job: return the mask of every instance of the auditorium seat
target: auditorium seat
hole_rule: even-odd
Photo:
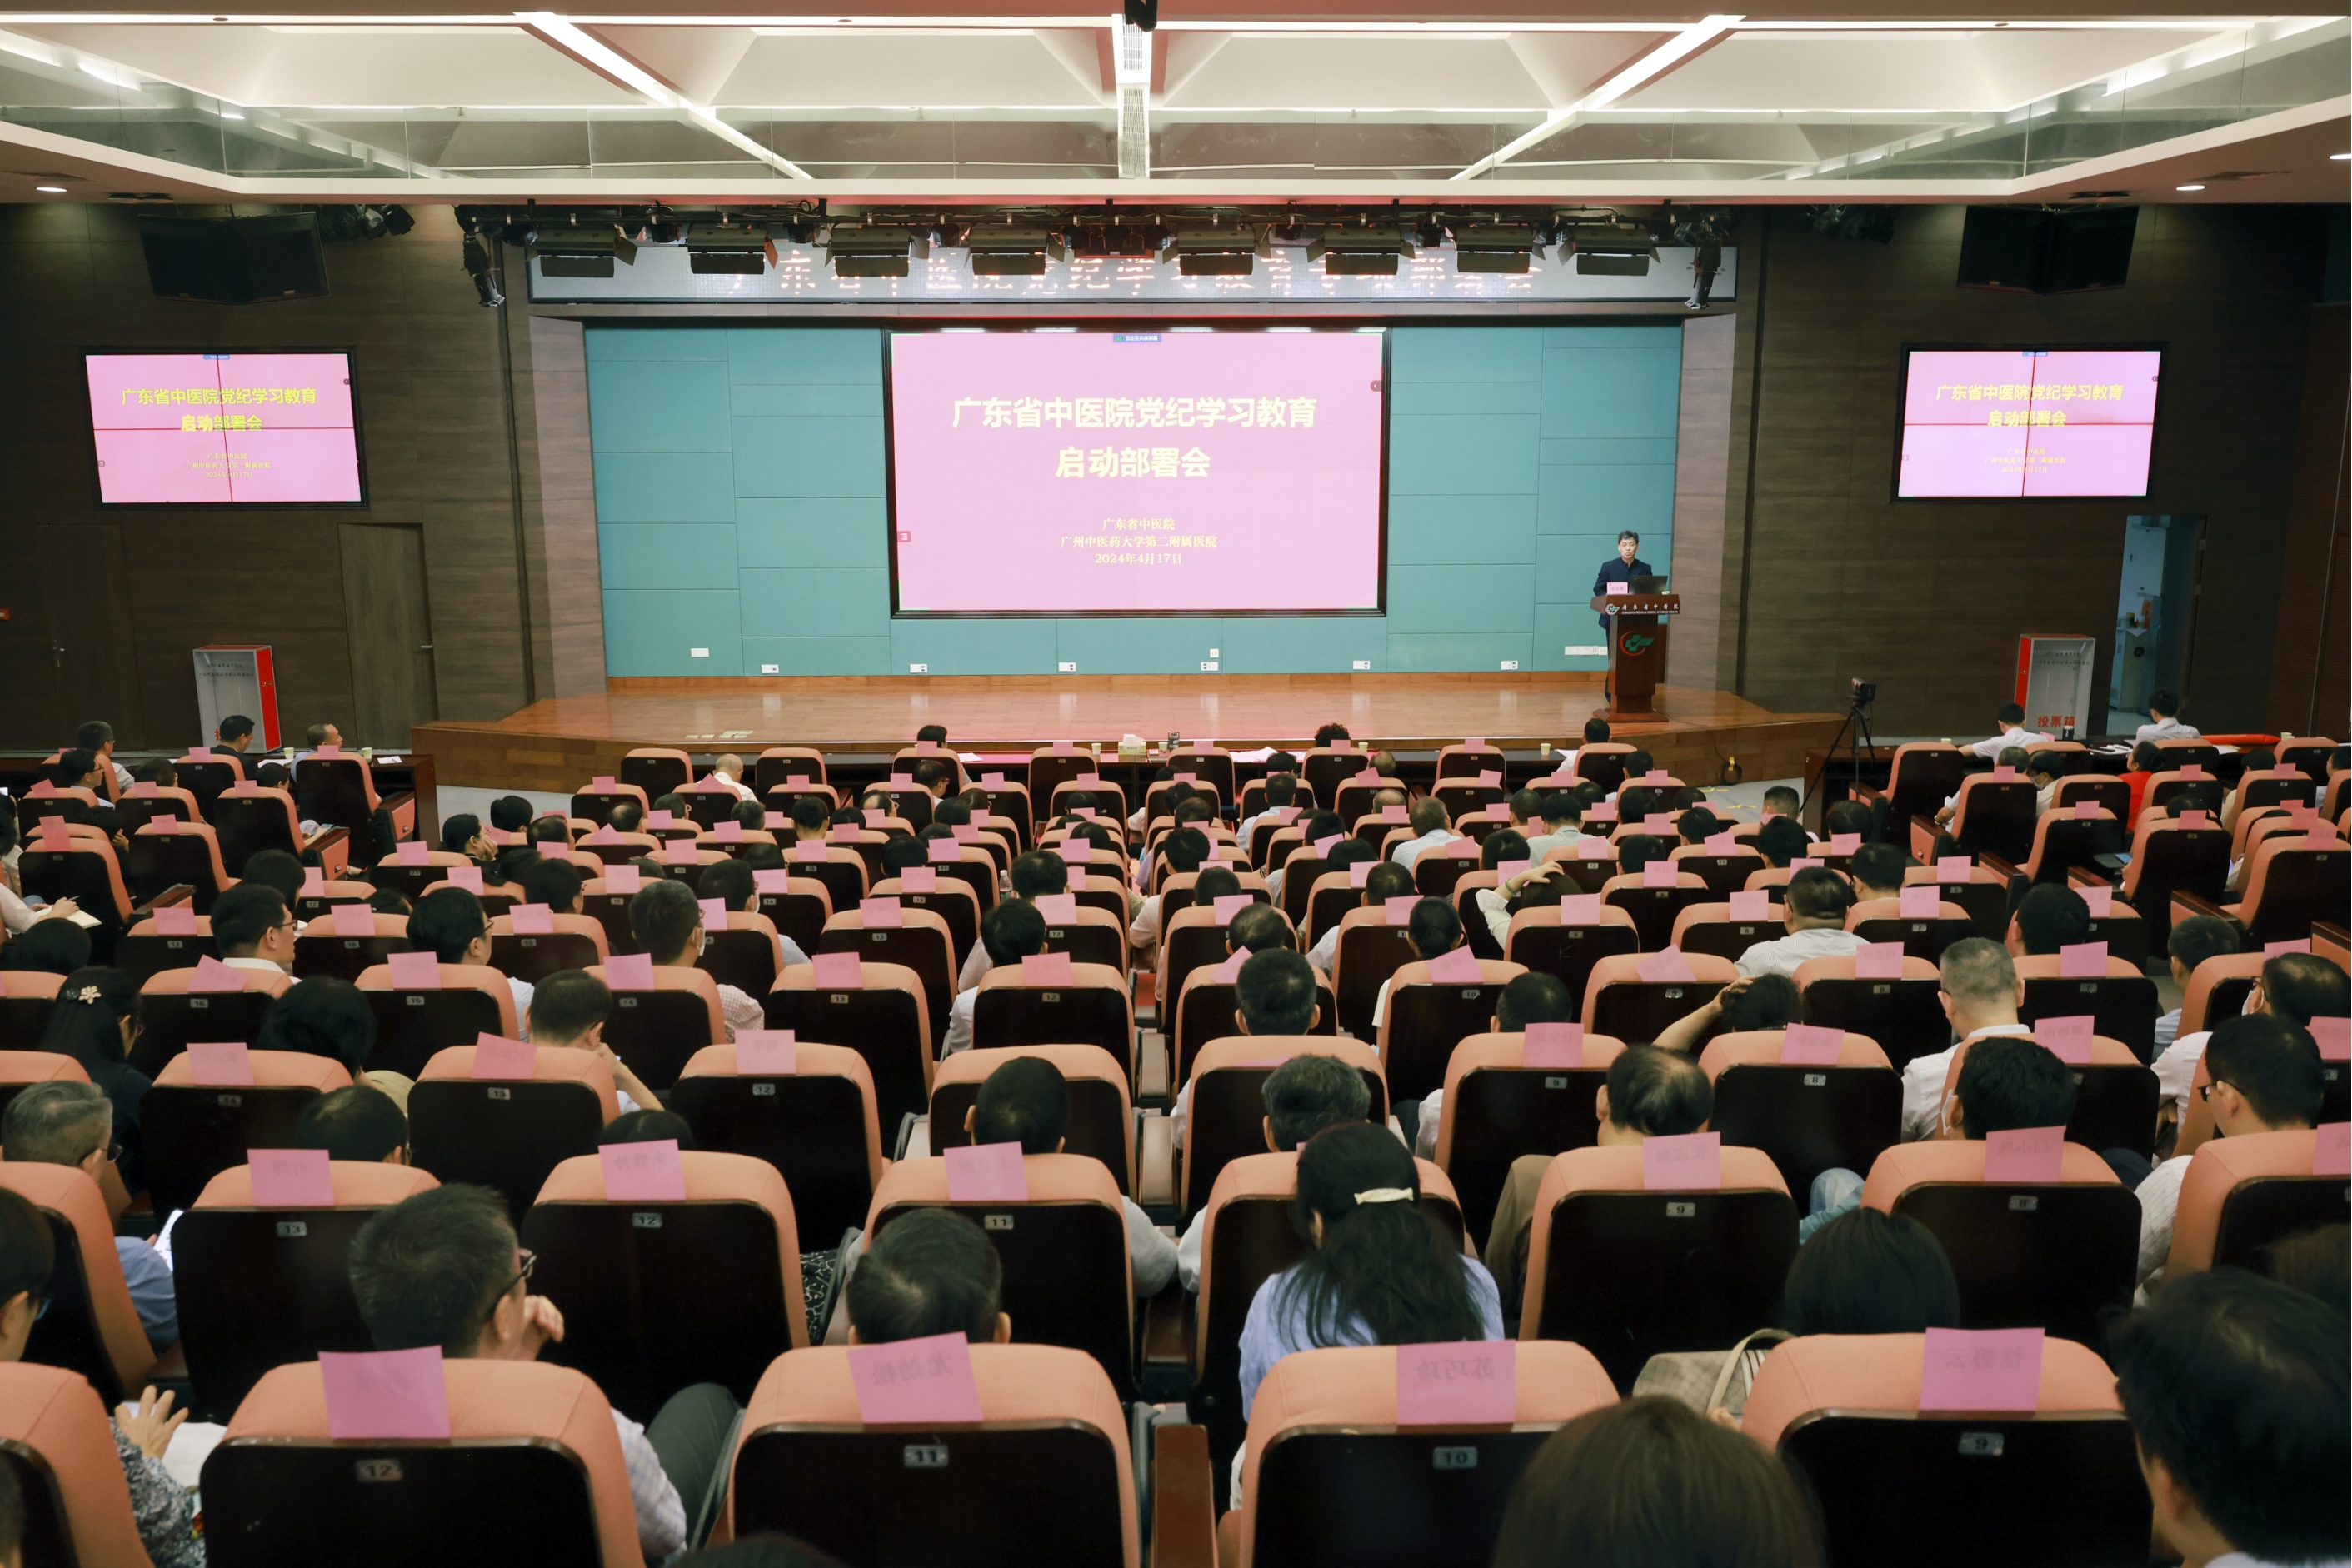
[[[1219,981],[1212,969],[1195,969],[1187,978],[1173,1007],[1174,1031],[1170,1039],[1170,1082],[1183,1082],[1202,1049],[1213,1041],[1239,1033],[1235,984]],[[1323,1040],[1337,1036],[1338,1000],[1329,982],[1317,975],[1318,1013],[1307,1033]],[[1163,1034],[1167,1029],[1168,1003],[1160,1003]]]
[[[1062,817],[1070,812],[1069,797],[1082,793],[1093,797],[1098,820],[1117,836],[1123,837],[1125,822],[1131,811],[1123,787],[1109,777],[1094,774],[1091,762],[1066,780],[1045,787],[1048,819]],[[1041,764],[1033,762],[1032,796],[1041,793],[1036,778]],[[1093,784],[1083,782],[1089,777],[1096,778]],[[1045,770],[1049,775],[1054,770],[1049,765]],[[1043,761],[1048,764],[1055,759],[1047,758]]]
[[[979,1048],[1046,1044],[1082,1043],[1099,1046],[1123,1065],[1132,1084],[1136,1069],[1135,1032],[1130,998],[1120,971],[1105,965],[1072,963],[1072,978],[1067,984],[1033,985],[1025,981],[1022,965],[996,967],[982,977],[973,1008],[972,1044]]]
[[[200,957],[215,953],[208,916],[195,916],[194,933],[164,935],[158,929],[156,910],[150,909],[139,916],[115,942],[114,964],[140,984],[163,970],[193,967]]]
[[[1295,927],[1304,930],[1314,884],[1329,869],[1328,853],[1344,840],[1344,835],[1326,838],[1318,846],[1299,845],[1280,857],[1284,881],[1281,907]],[[1281,854],[1278,836],[1275,853]]]
[[[593,780],[572,792],[568,811],[569,819],[589,822],[597,828],[608,825],[614,807],[625,802],[635,803],[642,812],[649,807],[649,797],[642,786],[615,781],[608,787],[600,787]]]
[[[2231,793],[2241,813],[2250,809],[2294,805],[2317,806],[2318,781],[2300,767],[2287,763],[2283,756],[2278,766],[2266,770],[2246,770]]]
[[[942,916],[900,906],[898,925],[867,928],[862,909],[853,908],[830,917],[815,952],[856,953],[861,960],[899,965],[913,971],[923,985],[932,1038],[944,1040],[955,995],[958,973],[948,927]],[[753,995],[770,988],[762,984]]]
[[[1299,778],[1313,791],[1316,800],[1331,804],[1336,811],[1337,794],[1341,784],[1367,768],[1371,752],[1362,743],[1344,742],[1331,746],[1307,748],[1297,752],[1300,762]]]
[[[810,1343],[794,1209],[782,1174],[765,1161],[735,1153],[690,1150],[677,1154],[686,1194],[682,1199],[609,1198],[600,1156],[592,1153],[564,1160],[550,1173],[519,1227],[520,1244],[540,1257],[532,1287],[564,1310],[565,1335],[543,1347],[541,1358],[581,1370],[627,1415],[649,1423],[668,1397],[691,1384],[713,1381],[744,1400],[775,1356]]]
[[[940,1064],[933,1078],[929,1113],[929,1152],[972,1145],[973,1138],[964,1124],[988,1076],[1015,1058],[1034,1058],[1053,1063],[1067,1084],[1069,1114],[1064,1152],[1092,1156],[1106,1165],[1123,1195],[1138,1197],[1136,1126],[1124,1067],[1100,1047],[1087,1045],[1038,1045],[1003,1048],[975,1048],[952,1055]]]
[[[622,834],[607,826],[601,826],[577,842],[576,849],[604,865],[625,864],[638,858],[656,856],[662,842],[650,833],[635,832]]]
[[[1369,1096],[1368,1120],[1377,1124],[1387,1121],[1392,1105],[1378,1054],[1356,1039],[1318,1036],[1227,1036],[1204,1043],[1189,1063],[1183,1081],[1190,1089],[1180,1156],[1179,1207],[1187,1220],[1207,1202],[1225,1165],[1267,1151],[1264,1085],[1280,1065],[1298,1055],[1329,1056],[1356,1067],[1365,1081]]]
[[[2065,884],[2072,870],[2095,868],[2099,856],[2114,854],[2125,848],[2126,835],[2119,815],[2099,807],[2092,817],[2082,817],[2070,809],[2043,810],[2035,820],[2031,848],[2023,860],[2016,864],[2013,871],[2033,884]],[[1989,867],[1998,872],[1999,865]]]
[[[1920,1221],[1942,1242],[1958,1279],[1962,1326],[1974,1329],[2035,1327],[2083,1343],[2095,1342],[2105,1310],[2128,1306],[2133,1294],[2141,1212],[2137,1199],[2094,1151],[2064,1143],[2057,1182],[1987,1181],[1984,1142],[1940,1140],[1896,1145],[1881,1155],[1867,1173],[1863,1205]]]
[[[1764,1152],[1726,1144],[1720,1149],[1721,1187],[1702,1189],[1644,1189],[1643,1150],[1637,1146],[1575,1148],[1555,1157],[1538,1185],[1517,1338],[1570,1340],[1591,1349],[1620,1389],[1628,1389],[1651,1356],[1671,1351],[1719,1350],[1774,1319],[1789,1262],[1795,1254],[1799,1212],[1779,1171]]]
[[[1371,1038],[1375,1033],[1371,1020],[1379,992],[1404,966],[1415,961],[1406,927],[1389,923],[1385,909],[1376,906],[1350,910],[1341,916],[1330,981],[1336,997],[1338,1027],[1360,1038]]]
[[[1086,1352],[1097,1361],[1124,1401],[1137,1398],[1131,1268],[1119,1190],[1106,1165],[1089,1155],[1059,1153],[1021,1155],[1028,1195],[1024,1200],[958,1201],[950,1197],[946,1159],[938,1155],[892,1163],[877,1188],[866,1226],[867,1246],[898,1215],[919,1207],[949,1207],[965,1212],[987,1231],[1003,1263],[1002,1310],[1012,1319],[1013,1337],[1019,1343],[1057,1345]]]
[[[2095,1034],[2123,1042],[2144,1062],[2153,1058],[2155,1026],[2161,1008],[2155,983],[2122,958],[2107,957],[2105,976],[2063,977],[2063,956],[2051,954],[2014,958],[2014,968],[2025,992],[2017,1012],[2020,1021],[2030,1025],[2047,1017],[2090,1015],[2095,1018]]]
[[[683,790],[693,779],[694,770],[688,752],[674,748],[643,747],[630,749],[622,761],[618,782],[638,785],[649,800]]]
[[[693,1053],[706,1045],[726,1041],[728,1034],[716,981],[702,969],[659,966],[652,968],[653,987],[646,991],[614,985],[610,965],[597,965],[587,972],[614,988],[614,1005],[602,1037],[649,1089],[667,1091]]]
[[[1449,1059],[1435,1142],[1435,1163],[1446,1173],[1459,1196],[1465,1225],[1482,1250],[1513,1161],[1528,1154],[1554,1155],[1570,1149],[1593,1146],[1598,1135],[1597,1092],[1604,1084],[1608,1065],[1623,1048],[1623,1041],[1597,1032],[1583,1035],[1578,1067],[1524,1066],[1524,1033],[1486,1033],[1470,1036],[1456,1045]]]
[[[1957,904],[1966,911],[1976,928],[1973,934],[1997,942],[2004,942],[2010,919],[2008,881],[1980,865],[1971,865],[1969,881],[1958,883],[1941,882],[1935,865],[1906,868],[1902,886],[1936,885],[1939,901]]]
[[[2192,1154],[2217,1135],[2211,1107],[2204,1089],[2210,1082],[2206,1061],[2200,1052],[2192,1070],[2191,1080],[2173,1151],[2176,1155]],[[2318,1121],[2323,1124],[2352,1118],[2352,1057],[2343,1054],[2347,1047],[2323,1041],[2319,1045],[2323,1069],[2322,1100]]]
[[[63,976],[36,971],[0,970],[0,1051],[26,1052],[36,1049],[43,1037]]]
[[[344,936],[335,930],[331,918],[311,921],[297,938],[292,972],[298,980],[321,975],[354,982],[369,968],[383,964],[392,954],[414,951],[407,935],[408,915],[371,912],[373,936]]]
[[[2112,1372],[2089,1348],[2058,1338],[2043,1340],[2035,1410],[1967,1412],[1920,1409],[1926,1335],[1800,1337],[1773,1347],[1755,1376],[1740,1424],[1747,1434],[1790,1462],[1815,1500],[1832,1561],[1842,1563],[1915,1563],[1926,1568],[1969,1568],[1990,1563],[2043,1568],[2099,1564],[2135,1568],[2149,1560],[2149,1505],[2131,1432],[2122,1416]]]
[[[855,844],[805,842],[785,849],[785,858],[792,880],[807,879],[824,883],[835,911],[855,909],[866,895],[871,879],[865,858]],[[806,852],[812,849],[822,849],[822,858]]]
[[[142,983],[140,1010],[142,1027],[129,1058],[130,1065],[153,1078],[192,1041],[252,1043],[257,1037],[271,1004],[295,984],[289,975],[238,968],[227,972],[240,979],[240,990],[192,994],[188,986],[199,971],[198,967],[161,971]]]
[[[131,834],[124,866],[125,883],[134,902],[144,903],[184,883],[192,889],[192,904],[198,911],[208,913],[217,895],[234,883],[223,862],[215,830],[202,822],[182,823],[176,818],[164,818],[143,825]]]
[[[785,876],[781,890],[763,885],[754,895],[752,909],[769,919],[782,937],[789,939],[805,953],[813,950],[834,910],[830,890],[823,880],[800,876],[795,872]],[[934,912],[944,912],[952,931],[956,927],[956,916],[951,899],[902,892],[895,880],[877,886],[874,896],[899,896],[908,906],[931,908]],[[772,884],[772,874],[762,879]]]
[[[860,985],[817,987],[814,965],[787,965],[762,1002],[768,1028],[794,1030],[798,1041],[824,1043],[854,1048],[866,1060],[887,1145],[895,1149],[902,1120],[926,1112],[933,1068],[934,1047],[921,981],[903,965],[861,963]]]
[[[1774,906],[1769,918],[1732,920],[1727,901],[1689,904],[1677,913],[1668,944],[1686,954],[1700,953],[1735,963],[1754,944],[1778,940],[1788,933],[1779,905]],[[1629,945],[1621,951],[1636,951]]]
[[[225,791],[246,777],[242,758],[233,752],[194,752],[173,760],[175,772],[182,786],[196,796],[200,810],[207,820],[212,820],[215,800]]]
[[[2283,767],[2292,766],[2303,772],[2315,782],[2324,783],[2328,776],[2329,762],[2339,742],[2329,738],[2314,736],[2302,736],[2288,738],[2283,736],[2273,749],[2278,764]]]
[[[37,829],[23,838],[17,861],[22,897],[38,897],[52,904],[69,899],[100,925],[92,933],[93,958],[103,962],[116,935],[133,923],[141,909],[130,893],[112,844],[103,833],[93,827],[68,826],[62,841],[45,837]]]
[[[299,858],[308,847],[292,795],[247,782],[234,784],[213,801],[212,822],[216,829],[221,858],[229,876],[242,877],[247,861],[255,853],[275,848]],[[331,874],[338,870],[349,852],[349,840],[338,835],[331,848],[323,841],[320,847]],[[321,824],[321,839],[337,830]]]
[[[57,815],[69,826],[88,826],[102,803],[99,792],[79,788],[62,788],[45,778],[32,784],[13,805],[18,815],[20,840],[30,841],[40,819]]]
[[[449,869],[472,867],[477,863],[458,852],[427,848],[420,857],[412,847],[407,861],[396,851],[376,860],[372,875],[379,884],[394,888],[414,902],[430,887],[446,882]]]
[[[1707,1044],[1698,1060],[1715,1088],[1715,1109],[1707,1125],[1727,1144],[1758,1149],[1774,1163],[1792,1194],[1807,1194],[1816,1176],[1833,1166],[1867,1173],[1879,1154],[1901,1139],[1902,1082],[1884,1051],[1862,1034],[1843,1033],[1836,1064],[1783,1064],[1784,1029],[1721,1034]]]
[[[1632,917],[1643,950],[1653,952],[1670,946],[1675,922],[1683,909],[1710,901],[1714,894],[1700,877],[1678,871],[1673,886],[1650,886],[1642,873],[1612,876],[1601,889],[1605,904],[1622,909]]]
[[[205,819],[192,791],[182,787],[163,788],[145,780],[134,784],[130,793],[115,801],[118,822],[122,830],[131,834],[150,821],[167,816],[185,824],[205,823]]]
[[[1684,845],[1674,849],[1670,856],[1680,872],[1699,877],[1713,898],[1722,898],[1746,888],[1748,879],[1757,870],[1767,868],[1768,864],[1762,856],[1748,846],[1727,852],[1710,849],[1704,845]]]
[[[1167,1003],[1181,994],[1186,983],[1196,970],[1215,968],[1229,957],[1228,921],[1220,921],[1213,908],[1190,906],[1168,915],[1163,905],[1162,928],[1157,958],[1155,995],[1161,1001],[1163,1027],[1173,1013]]]
[[[1879,840],[1901,846],[1906,844],[1915,817],[1933,817],[1947,798],[1955,795],[1963,780],[1964,753],[1948,742],[1905,742],[1895,748],[1888,784],[1883,791],[1865,784],[1856,786],[1855,796],[1875,811]]]
[[[1806,1023],[1864,1036],[1877,1044],[1898,1071],[1917,1057],[1941,1051],[1951,1044],[1952,1030],[1942,1007],[1937,965],[1906,955],[1900,979],[1864,979],[1854,976],[1854,957],[1813,958],[1800,966],[1794,977],[1801,994]]]
[[[376,812],[390,811],[395,840],[405,840],[417,836],[417,799],[414,792],[398,792],[387,796],[378,795],[370,760],[355,752],[339,752],[331,757],[315,752],[293,763],[293,795],[300,815],[324,827],[341,826],[356,840],[368,841]]]
[[[861,1226],[887,1162],[884,1155],[873,1082],[865,1058],[847,1047],[796,1041],[794,1071],[782,1075],[741,1073],[734,1044],[711,1044],[694,1054],[670,1092],[669,1106],[692,1126],[698,1147],[761,1159],[777,1170],[790,1193],[798,1227],[819,1250],[830,1249],[850,1227]]]
[[[1992,854],[2012,862],[2023,860],[2032,851],[2037,812],[2037,790],[2025,776],[1997,777],[1997,772],[1970,773],[1959,781],[1951,819],[1940,829],[1933,821],[1933,810],[1916,815],[1910,822],[1909,852],[1925,864],[1936,859],[1938,840],[1948,838],[1958,853],[1972,856]]]
[[[14,1191],[40,1211],[48,1224],[55,1247],[55,1260],[47,1289],[47,1304],[33,1325],[22,1359],[66,1369],[89,1379],[109,1408],[127,1397],[134,1400],[158,1362],[133,1306],[113,1242],[113,1226],[98,1183],[79,1168],[0,1159],[0,1187]]]
[[[642,1563],[628,1477],[608,1402],[593,1383],[573,1369],[541,1362],[457,1359],[442,1363],[449,1438],[333,1439],[320,1365],[315,1361],[281,1365],[266,1373],[232,1418],[221,1444],[205,1462],[202,1479],[209,1560],[214,1568],[334,1561],[361,1568],[448,1560],[457,1542],[473,1563],[554,1563],[636,1568]]]
[[[2069,810],[2079,801],[2094,802],[2121,823],[2129,812],[2130,786],[2125,780],[2112,774],[2098,773],[2073,773],[2060,779],[2053,802],[2053,807],[2062,811]]]
[[[1456,822],[1455,829],[1465,837],[1416,858],[1412,868],[1415,890],[1421,897],[1434,897],[1451,902],[1454,888],[1464,878],[1481,870],[1484,839],[1504,824],[1477,822],[1466,817]]]
[[[415,1079],[433,1055],[452,1046],[469,1046],[483,1032],[509,1038],[519,1037],[521,1024],[506,975],[490,966],[437,963],[437,988],[396,985],[389,963],[363,970],[354,984],[365,994],[376,1022],[376,1039],[369,1058],[370,1069],[391,1070]]]
[[[523,900],[520,886],[486,880],[481,888],[461,887],[457,881],[438,879],[428,882],[415,898],[421,899],[454,887],[471,893],[488,919],[509,913],[515,905]]]
[[[1620,788],[1624,778],[1626,761],[1637,748],[1628,743],[1616,742],[1588,742],[1577,749],[1574,765],[1574,777],[1590,779],[1601,786],[1605,794],[1613,794]],[[1554,788],[1560,787],[1555,780]]]
[[[565,1159],[595,1152],[599,1132],[620,1112],[611,1071],[593,1052],[551,1047],[536,1050],[530,1079],[475,1077],[473,1045],[449,1047],[436,1053],[417,1076],[408,1106],[411,1160],[444,1183],[470,1183],[497,1190],[518,1217],[536,1195],[550,1173]]]
[[[1954,942],[1977,935],[1974,922],[1961,905],[1938,899],[1935,918],[1904,918],[1899,899],[1864,900],[1848,910],[1845,929],[1867,942],[1895,942],[1901,944],[1906,956],[1938,964],[1943,951]]]
[[[155,1214],[189,1207],[218,1173],[245,1163],[247,1150],[291,1148],[299,1115],[313,1099],[351,1084],[351,1076],[342,1063],[303,1052],[248,1051],[253,1084],[230,1087],[197,1085],[193,1075],[193,1057],[184,1052],[166,1064],[141,1101],[142,1148]]]
[[[2175,1039],[2214,1027],[2219,1022],[2241,1015],[2267,959],[2260,951],[2217,955],[2198,963],[2182,993],[2181,1013]]]
[[[333,905],[352,902],[367,903],[372,900],[376,890],[373,884],[365,881],[324,877],[315,889],[306,889],[296,896],[294,911],[298,920],[307,921],[326,916]]]
[[[1618,954],[1602,958],[1592,967],[1580,1012],[1584,1028],[1633,1043],[1650,1043],[1670,1024],[1704,1005],[1738,975],[1732,962],[1701,953],[1682,955],[1693,974],[1692,980],[1643,980],[1641,966],[1658,954]]]
[[[2221,914],[2238,921],[2250,946],[2308,937],[2315,923],[2352,924],[2352,858],[2340,833],[2322,847],[2305,836],[2273,835],[2251,851],[2243,892],[2234,903],[2222,903],[2177,890],[2172,898],[2175,920],[2193,914]]]
[[[1475,960],[1480,973],[1476,983],[1434,981],[1428,963],[1417,960],[1399,966],[1391,977],[1386,1010],[1377,1033],[1377,1043],[1391,1093],[1399,1100],[1419,1100],[1442,1085],[1452,1051],[1463,1038],[1488,1030],[1505,986],[1527,971],[1522,965],[1506,961]]]
[[[793,777],[805,778],[812,785],[830,787],[824,752],[814,747],[778,746],[761,749],[753,760],[752,777],[746,781],[761,795],[777,787],[790,786]]]
[[[1636,953],[1640,941],[1632,916],[1619,906],[1602,905],[1597,925],[1568,921],[1560,906],[1526,908],[1510,917],[1504,958],[1534,973],[1550,974],[1559,979],[1568,989],[1570,1007],[1580,1012],[1594,969],[1605,958]],[[1683,921],[1696,910],[1720,906],[1690,906],[1677,921],[1677,945]]]
[[[357,1230],[379,1211],[440,1184],[431,1173],[410,1166],[356,1161],[329,1162],[333,1206],[256,1204],[249,1166],[241,1162],[215,1174],[173,1229],[173,1271],[181,1339],[194,1393],[185,1405],[195,1419],[226,1422],[259,1377],[275,1366],[314,1359],[319,1352],[362,1352],[374,1348],[352,1295],[347,1253]]]
[[[1508,1425],[1400,1426],[1398,1405],[1399,1358],[1409,1352],[1388,1346],[1324,1348],[1293,1353],[1275,1364],[1257,1388],[1245,1439],[1241,1506],[1221,1521],[1219,1563],[1230,1542],[1240,1568],[1260,1562],[1294,1568],[1351,1568],[1369,1563],[1410,1563],[1431,1568],[1485,1568],[1519,1474],[1559,1426],[1616,1402],[1617,1392],[1595,1358],[1578,1345],[1538,1342],[1514,1346],[1515,1400]]]
[[[0,1363],[0,1468],[11,1472],[25,1503],[19,1514],[21,1562],[34,1568],[53,1564],[139,1564],[150,1561],[140,1533],[107,1405],[87,1380],[70,1370],[28,1363]]]
[[[1141,1568],[1141,1537],[1127,1416],[1112,1384],[1089,1357],[1054,1345],[972,1343],[967,1352],[982,1415],[981,1424],[918,1427],[864,1425],[850,1367],[857,1350],[829,1346],[793,1352],[769,1366],[743,1413],[719,1538],[781,1532],[856,1564],[954,1563],[960,1568],[1022,1568],[1048,1563]]]
[[[1176,872],[1170,875],[1161,886],[1163,942],[1174,916],[1194,908],[1193,899],[1199,873]],[[1239,863],[1227,863],[1224,868],[1234,872],[1241,893],[1250,896],[1255,903],[1272,903],[1262,875]]]
[[[35,1049],[20,1049],[0,1047],[0,1116],[17,1094],[37,1084],[52,1081],[89,1082],[86,1069],[72,1057]]]
[[[2143,819],[2151,815],[2161,815],[2165,807],[2179,800],[2190,808],[2206,809],[2218,820],[2224,795],[2223,786],[2212,773],[2213,763],[2168,752],[2159,769],[2150,773],[2144,787],[2141,806]],[[2200,771],[2192,773],[2187,769],[2193,764]],[[2159,752],[2167,751],[2159,742]]]
[[[491,947],[490,965],[510,978],[534,984],[553,973],[569,969],[583,969],[603,964],[609,955],[605,929],[599,921],[583,914],[550,914],[551,932],[517,934],[511,912],[490,919],[488,928]]]
[[[2196,1149],[2179,1190],[2171,1245],[2165,1267],[2165,1279],[2221,1266],[2265,1272],[2263,1249],[2284,1237],[2305,1228],[2352,1221],[2346,1177],[2314,1174],[2318,1133],[2305,1130],[2247,1133],[2206,1141]]]

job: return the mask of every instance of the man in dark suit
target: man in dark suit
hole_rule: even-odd
[[[1598,597],[1609,591],[1608,585],[1612,583],[1624,584],[1638,576],[1656,575],[1654,569],[1638,558],[1640,537],[1634,531],[1624,530],[1618,535],[1616,554],[1603,563],[1596,575],[1591,595]],[[1612,618],[1604,615],[1600,617],[1600,626],[1605,634],[1611,629]]]
[[[216,753],[243,755],[252,745],[255,726],[253,719],[241,715],[231,715],[223,720],[218,729],[219,742],[210,749]]]

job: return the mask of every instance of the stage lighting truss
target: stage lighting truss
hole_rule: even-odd
[[[823,241],[836,276],[847,278],[902,278],[908,275],[910,258],[927,258],[931,237],[929,229],[903,225],[845,225],[835,223],[826,229]]]
[[[1074,258],[1154,259],[1170,243],[1169,232],[1156,221],[1129,221],[1098,218],[1090,220],[1073,220],[1067,250]]]
[[[538,261],[542,275],[551,278],[609,278],[614,276],[614,264],[634,265],[637,244],[611,226],[553,226],[532,231],[526,244],[526,254]]]
[[[730,225],[708,226],[698,225],[688,228],[685,240],[690,271],[698,274],[758,274],[775,260],[774,247],[765,227]]]

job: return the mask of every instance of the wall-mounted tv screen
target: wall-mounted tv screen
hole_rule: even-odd
[[[349,354],[335,352],[214,353],[90,352],[85,359],[101,505],[356,505],[364,501]]]
[[[1897,499],[1953,498],[2014,499],[2146,497],[2162,355],[2158,349],[1914,349],[1906,351]]]
[[[893,607],[898,615],[1363,614],[1382,608],[1385,331],[1160,330],[1111,331],[895,331],[887,335]]]

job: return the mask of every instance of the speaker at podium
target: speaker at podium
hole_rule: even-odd
[[[1609,618],[1608,704],[1594,712],[1609,721],[1660,718],[1654,695],[1664,674],[1670,619],[1679,612],[1679,596],[1667,591],[1665,576],[1643,576],[1628,580],[1622,593],[1605,593],[1591,599],[1590,607]]]

